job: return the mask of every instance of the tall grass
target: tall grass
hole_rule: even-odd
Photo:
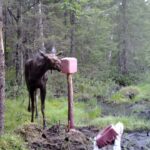
[[[12,131],[18,127],[18,126],[22,126],[21,125],[30,121],[30,114],[27,110],[27,106],[25,101],[21,100],[23,99],[21,98],[17,100],[6,100],[5,103],[5,129],[8,133],[8,131]]]
[[[5,105],[5,130],[8,131],[12,131],[20,126],[21,126],[26,123],[30,123],[31,115],[32,114],[27,111],[27,104],[28,100],[25,100],[25,101],[20,98],[20,100],[6,100]],[[58,98],[56,99],[46,100],[45,106],[46,120],[48,124],[49,127],[50,125],[58,123],[67,124],[68,108],[68,103],[67,98]],[[95,99],[91,99],[85,103],[83,102],[74,101],[74,112],[75,124],[78,125],[83,125],[88,122],[92,119],[99,117],[101,114],[101,110],[97,103],[97,100]],[[36,121],[35,122],[42,125],[42,115],[40,109],[41,111],[40,101],[38,102],[39,118],[34,120]]]
[[[150,128],[150,121],[148,120],[141,119],[134,116],[114,116],[116,117],[112,116],[107,116],[103,118],[102,117],[96,118],[90,122],[89,123],[88,125],[92,125],[97,126],[101,128],[106,127],[108,125],[112,124],[116,124],[118,122],[122,122],[124,124],[125,128],[125,130],[133,131],[134,130],[149,130]]]
[[[0,150],[27,150],[26,146],[25,146],[24,142],[20,136],[18,135],[8,133],[3,135],[0,137]]]
[[[57,123],[67,123],[68,109],[68,104],[67,99],[63,99],[62,98],[58,99],[52,100],[46,102],[46,112],[47,120],[50,124]],[[90,119],[95,118],[99,116],[100,116],[101,111],[99,107],[98,109],[97,102],[97,101],[93,99],[91,105],[90,102],[87,102],[87,104],[83,102],[74,102],[74,112],[75,124],[78,125],[83,125],[89,121]]]
[[[135,98],[136,101],[147,100],[149,100],[150,102],[150,84],[146,83],[143,83],[136,86],[140,89],[140,92]]]

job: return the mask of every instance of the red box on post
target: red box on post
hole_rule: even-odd
[[[62,58],[61,61],[61,71],[66,74],[72,74],[77,72],[77,59],[73,57],[64,57],[66,58]]]

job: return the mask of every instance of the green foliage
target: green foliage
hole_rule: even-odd
[[[113,94],[110,100],[111,101],[115,103],[120,103],[128,101],[128,99],[126,99],[120,92],[116,92],[118,93]]]
[[[130,87],[125,87],[120,89],[120,93],[126,97],[127,98],[132,99],[139,94],[139,89],[137,87],[133,86],[128,86]]]
[[[138,82],[139,82],[140,78],[138,73],[131,73],[127,75],[123,75],[114,73],[112,77],[113,80],[118,84],[122,86],[127,86],[132,85]]]
[[[6,75],[5,77],[6,79],[6,85],[8,86],[12,86],[14,84],[15,80],[15,70],[12,66],[12,68],[8,68],[10,69],[6,70],[6,74],[5,72]]]
[[[113,94],[110,101],[112,101],[116,103],[124,103],[122,102],[129,103],[134,103],[135,101],[135,97],[137,97],[141,91],[140,90],[138,87],[134,86],[130,86],[122,88],[119,90],[119,91]]]
[[[150,85],[146,82],[147,83],[143,83],[136,86],[140,89],[140,92],[135,98],[136,101],[148,100],[149,102],[150,98],[150,94],[149,89],[150,89]]]
[[[28,95],[28,93],[26,85],[20,85],[20,86],[16,84],[12,85],[14,86],[8,85],[6,85],[6,98],[11,99],[20,99],[20,95],[22,95],[22,96],[25,101],[25,97],[24,96]]]
[[[62,4],[62,8],[67,10],[70,11],[74,11],[75,13],[79,13],[81,10],[81,5],[75,0],[69,1],[71,0],[64,0],[64,3]]]
[[[117,85],[112,81],[110,80],[103,81],[97,80],[93,78],[93,79],[88,78],[90,77],[86,77],[85,78],[86,74],[82,76],[79,74],[78,76],[77,74],[74,80],[74,87],[75,95],[74,93],[75,99],[84,101],[85,99],[85,101],[91,99],[95,97],[100,98],[101,96],[102,100],[103,100],[108,98],[111,94],[112,89]]]
[[[27,147],[26,149],[25,144],[20,136],[13,134],[5,134],[1,136],[0,139],[0,150],[27,150]]]

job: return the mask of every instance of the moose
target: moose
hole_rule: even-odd
[[[45,106],[46,88],[46,84],[48,79],[47,75],[47,71],[50,70],[56,70],[60,72],[61,70],[61,61],[58,57],[61,53],[56,54],[46,53],[40,51],[36,56],[32,58],[27,60],[25,64],[25,79],[27,87],[28,92],[29,94],[29,98],[28,111],[31,111],[31,122],[34,122],[34,111],[36,106],[36,117],[37,115],[37,104],[36,99],[37,89],[40,89],[41,107],[41,109],[43,120],[43,128],[46,128],[45,111],[44,113]],[[30,100],[31,102],[31,107],[30,104]]]

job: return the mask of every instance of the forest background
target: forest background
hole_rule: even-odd
[[[25,0],[5,0],[3,3],[3,29],[5,60],[5,82],[6,84],[5,89],[6,94],[5,125],[6,131],[13,130],[19,125],[25,121],[30,121],[29,115],[26,111],[28,96],[24,78],[24,65],[27,59],[34,57],[35,54],[41,50],[49,53],[54,45],[58,52],[63,51],[63,57],[76,57],[78,60],[78,72],[73,76],[74,88],[74,102],[82,101],[90,106],[88,118],[86,122],[100,116],[100,108],[98,107],[98,101],[110,103],[131,103],[144,100],[150,101],[149,85],[150,79],[150,4],[150,0]],[[65,99],[65,103],[62,104],[67,106],[66,101],[67,91],[66,76],[54,71],[51,74],[49,71],[49,80],[47,86],[47,99],[51,100],[51,104],[47,106],[58,105],[56,100],[54,103],[53,99]],[[54,114],[53,123],[63,119],[64,115],[56,117],[57,106],[54,111],[51,107],[49,114]],[[79,115],[84,114],[81,110],[84,106],[83,105],[77,110],[76,115],[78,117],[79,125],[81,122]],[[142,121],[137,126],[149,128],[149,125]],[[13,117],[16,119],[10,119],[15,106],[16,112]],[[135,128],[135,123],[128,126],[131,129]],[[67,110],[65,106],[64,114],[66,115]],[[103,123],[101,121],[101,125],[106,125],[108,122]],[[134,118],[128,118],[130,122]],[[87,118],[86,114],[83,118]],[[127,123],[125,119],[123,123]],[[93,124],[95,125],[96,121]]]
[[[78,1],[68,0],[45,0],[41,1],[37,0],[30,0],[26,1],[22,0],[5,0],[3,8],[4,21],[4,38],[6,77],[6,95],[7,97],[20,95],[20,93],[25,92],[24,73],[24,65],[26,60],[32,57],[40,50],[44,50],[49,53],[54,45],[58,52],[63,51],[64,52],[63,56],[70,56],[77,57],[78,61],[78,72],[75,78],[75,91],[79,97],[81,96],[87,98],[95,96],[106,98],[110,97],[113,92],[117,90],[121,86],[125,86],[139,83],[148,79],[150,60],[150,6],[149,1],[139,0],[134,0],[130,1],[126,0],[91,0],[82,0]],[[66,92],[64,76],[54,72],[50,75],[48,95],[55,96],[53,95],[61,96],[65,94]]]

